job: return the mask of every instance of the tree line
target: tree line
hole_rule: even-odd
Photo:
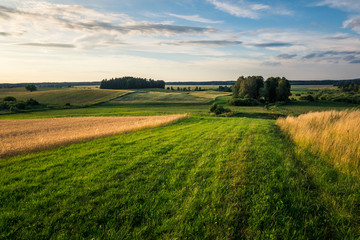
[[[234,105],[256,105],[256,101],[261,101],[271,103],[279,101],[288,101],[288,97],[291,95],[290,90],[291,89],[290,82],[286,78],[274,77],[270,77],[265,82],[263,76],[250,76],[246,77],[242,76],[238,78],[238,79],[232,89],[233,93],[233,98],[230,103]]]
[[[127,75],[127,77],[107,79],[102,80],[100,86],[101,89],[132,89],[153,88],[160,88],[164,89],[165,87],[165,82],[161,80],[157,80],[142,78],[128,77]]]

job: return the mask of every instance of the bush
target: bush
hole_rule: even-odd
[[[8,96],[4,98],[3,101],[11,102],[9,101],[14,102],[18,101],[17,100],[16,98],[11,96]]]
[[[8,104],[4,102],[0,102],[0,110],[3,110],[8,109]]]
[[[229,104],[235,106],[257,106],[261,105],[260,101],[256,100],[257,99],[247,98],[242,98],[244,99],[238,98],[233,98],[229,100]]]
[[[227,109],[222,106],[215,103],[210,107],[210,112],[215,114],[216,115],[222,115],[220,114],[231,112],[231,110],[229,109]]]
[[[18,110],[15,105],[11,105],[9,109],[11,112],[18,112]]]
[[[39,105],[39,101],[38,103],[35,99],[31,98],[26,101],[26,105],[30,106],[34,106]]]
[[[298,99],[302,100],[314,102],[315,100],[313,96],[311,95],[305,95],[307,96],[302,96]]]
[[[216,112],[214,111],[218,108],[218,104],[215,103],[214,102],[210,108],[210,112]]]
[[[15,104],[15,106],[17,109],[21,109],[22,110],[26,108],[26,103],[22,101],[18,102]]]

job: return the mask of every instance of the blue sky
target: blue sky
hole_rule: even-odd
[[[49,0],[45,1],[11,0],[0,0],[0,82],[100,81],[105,78],[128,76],[144,77],[169,81],[207,81],[234,80],[241,75],[283,76],[293,80],[332,79],[360,78],[360,0],[354,0],[199,0],[168,1],[120,0]]]

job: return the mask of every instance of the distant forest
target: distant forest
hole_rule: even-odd
[[[205,82],[166,82],[166,85],[170,85],[168,86],[175,85],[234,85],[236,81],[209,81]]]
[[[99,82],[53,82],[31,83],[0,83],[0,88],[7,88],[24,87],[29,84],[33,84],[40,88],[48,87],[55,88],[69,87],[82,86],[98,86],[102,83],[98,81]],[[290,80],[289,81],[291,85],[332,85],[341,87],[342,86],[346,86],[350,84],[360,84],[360,78],[356,79],[340,80]],[[218,81],[196,82],[168,82],[160,81],[169,86],[174,85],[195,85],[199,86],[203,85],[228,86],[234,85],[236,81]],[[106,80],[104,81],[109,81],[114,79]],[[155,81],[151,79],[147,81]]]
[[[52,82],[32,83],[6,83],[0,84],[0,88],[7,88],[24,87],[30,84],[34,84],[36,87],[43,88],[61,88],[65,87],[84,86],[99,86],[100,84],[99,80],[98,82]]]
[[[340,80],[307,80],[309,81],[301,80],[290,80],[290,84],[293,85],[326,85],[341,86],[356,83],[360,83],[360,78],[358,79]]]
[[[360,77],[359,79],[339,80],[289,80],[290,84],[293,85],[328,85],[341,86],[356,83],[360,83]],[[236,81],[209,81],[205,82],[168,82],[165,84],[170,86],[173,85],[217,85],[221,86],[223,85],[227,86],[234,85]]]
[[[101,89],[135,89],[154,88],[160,88],[164,89],[165,87],[165,82],[161,80],[155,80],[143,78],[125,77],[121,77],[123,78],[113,78],[108,80],[106,79],[102,80],[100,86]]]

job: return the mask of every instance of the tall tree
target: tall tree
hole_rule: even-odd
[[[287,101],[289,96],[290,96],[290,89],[291,87],[289,81],[285,78],[275,77],[271,77],[266,80],[264,85],[265,87],[265,100],[271,103],[273,102],[280,101]]]
[[[249,76],[245,78],[242,75],[237,81],[234,86],[233,89],[233,95],[236,99],[237,97],[244,98],[248,98],[259,99],[260,97],[260,90],[264,85],[264,80],[262,76]]]

